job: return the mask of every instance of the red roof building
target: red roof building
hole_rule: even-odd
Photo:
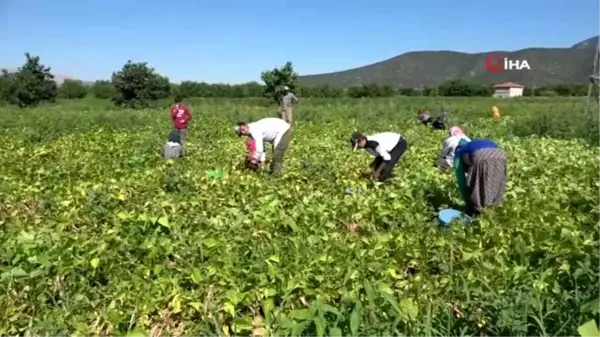
[[[498,84],[493,87],[496,89],[502,89],[519,88],[524,88],[524,86],[518,84],[513,82],[503,82],[505,83]]]

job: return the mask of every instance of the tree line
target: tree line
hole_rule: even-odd
[[[298,85],[298,75],[289,61],[284,66],[262,72],[261,77],[263,84],[256,82],[240,84],[214,84],[199,82],[185,81],[178,84],[170,83],[168,78],[159,74],[146,63],[128,61],[119,71],[113,72],[110,80],[97,81],[89,86],[78,80],[67,79],[59,86],[55,81],[50,68],[41,64],[39,57],[25,53],[25,64],[14,73],[8,73],[5,69],[0,77],[0,101],[22,107],[33,106],[43,102],[52,102],[58,98],[71,99],[80,99],[89,96],[104,99],[111,99],[118,106],[137,108],[149,106],[153,101],[174,96],[182,98],[249,98],[264,97],[275,103],[279,100],[284,86],[289,86],[298,96],[318,98],[365,98],[403,96],[458,96],[462,97],[477,96],[490,97],[494,91],[493,85],[483,85],[460,79],[450,80],[438,86],[415,88],[402,88],[389,85],[367,84],[343,89],[326,86],[302,87]],[[588,85],[584,83],[534,87],[525,87],[523,96],[587,96]]]

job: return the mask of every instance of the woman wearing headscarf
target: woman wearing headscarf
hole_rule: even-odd
[[[464,131],[459,127],[455,126],[450,128],[449,132],[449,136],[443,141],[442,145],[442,149],[439,158],[435,162],[435,166],[441,169],[451,169],[454,165],[454,158],[456,149],[458,146],[461,139],[463,139],[470,143],[471,139],[465,135]]]
[[[454,161],[454,166],[460,193],[467,206],[467,213],[472,215],[480,212],[483,208],[500,204],[503,200],[506,188],[507,174],[507,158],[505,152],[493,141],[486,139],[476,139],[469,142],[465,139],[461,139],[456,151]]]
[[[425,109],[421,109],[418,116],[419,120],[423,125],[427,126],[430,124],[433,129],[440,130],[444,130],[446,129],[447,117],[447,112],[443,112],[441,116],[435,117],[431,117],[429,112],[424,110]]]

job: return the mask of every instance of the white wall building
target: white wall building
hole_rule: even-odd
[[[524,86],[511,82],[506,82],[504,83],[498,84],[494,86],[495,91],[494,92],[493,97],[498,98],[503,98],[516,97],[523,96],[523,92]]]

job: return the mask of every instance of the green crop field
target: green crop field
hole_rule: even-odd
[[[267,174],[242,171],[238,166],[245,153],[243,142],[233,134],[236,120],[276,115],[277,107],[267,107],[258,100],[200,100],[190,102],[194,113],[184,159],[165,161],[158,155],[170,129],[167,106],[139,111],[118,110],[107,101],[79,100],[24,110],[0,106],[0,335],[174,335],[279,335],[521,335],[576,335],[578,326],[599,316],[599,160],[597,107],[589,118],[583,114],[584,99],[524,99],[499,101],[485,98],[394,98],[363,100],[303,100],[294,111],[296,124],[282,179],[271,179]],[[488,137],[498,142],[509,155],[509,182],[504,205],[485,212],[472,227],[455,225],[445,230],[437,227],[437,210],[461,203],[453,175],[440,173],[432,166],[446,134],[417,125],[416,110],[426,105],[436,111],[448,107],[453,122],[462,124],[471,138]],[[348,140],[354,130],[366,132],[396,131],[406,136],[410,147],[389,184],[379,186],[359,177],[372,158],[364,152],[352,152]],[[498,121],[491,120],[491,106],[498,105],[503,117]],[[223,169],[222,180],[206,177],[207,170]],[[343,194],[347,187],[363,191],[353,195]]]

